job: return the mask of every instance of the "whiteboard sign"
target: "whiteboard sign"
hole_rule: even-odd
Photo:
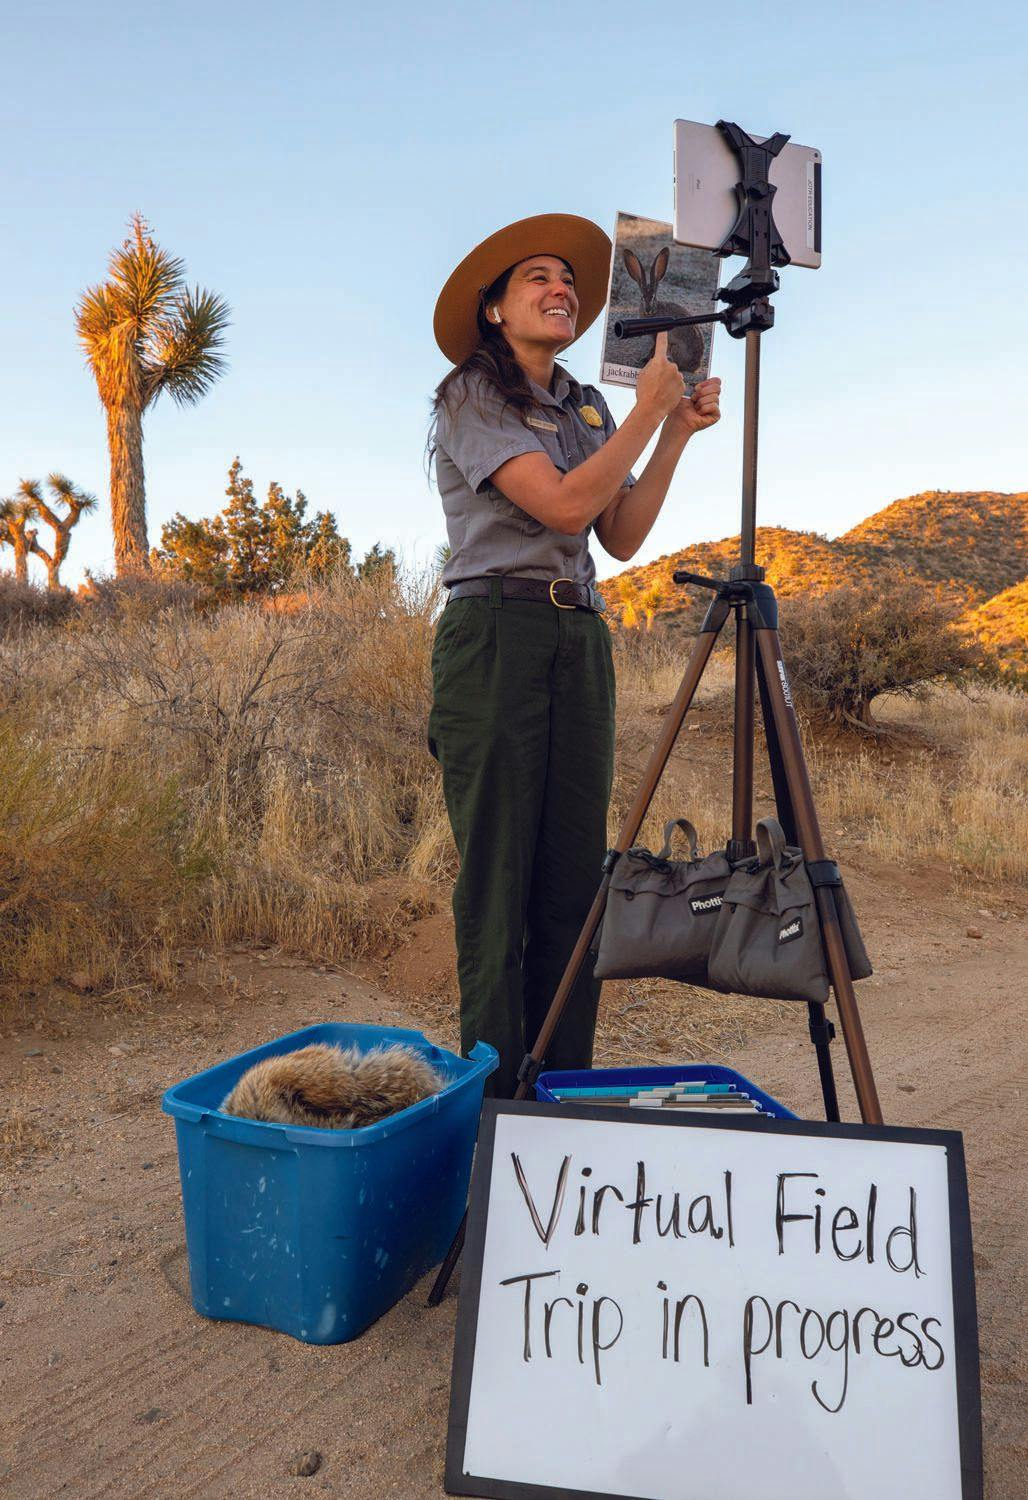
[[[708,1123],[693,1116],[487,1100],[480,1131],[459,1305],[446,1475],[448,1493],[492,1497],[629,1497],[640,1500],[759,1496],[761,1500],[978,1500],[981,1494],[981,1449],[976,1316],[962,1141],[959,1133],[735,1118]]]

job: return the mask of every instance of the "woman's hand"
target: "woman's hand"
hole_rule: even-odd
[[[654,355],[640,371],[636,386],[636,403],[641,407],[657,411],[662,418],[667,417],[684,399],[684,381],[678,368],[667,356],[668,334],[664,332],[656,335]]]
[[[668,414],[664,427],[689,438],[695,433],[711,426],[721,419],[719,405],[721,382],[720,378],[712,378],[697,384],[692,397],[684,396]]]

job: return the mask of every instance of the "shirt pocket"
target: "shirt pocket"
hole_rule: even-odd
[[[594,426],[587,422],[579,412],[575,412],[572,420],[574,424],[576,437],[582,451],[584,458],[588,458],[602,447],[608,435],[602,426]]]

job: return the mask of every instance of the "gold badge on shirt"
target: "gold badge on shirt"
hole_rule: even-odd
[[[592,405],[585,405],[580,408],[580,414],[589,427],[599,428],[603,426],[603,420],[598,411]]]

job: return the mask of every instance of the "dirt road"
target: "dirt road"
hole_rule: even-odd
[[[234,952],[201,964],[175,1001],[133,1012],[51,1002],[36,1029],[25,1016],[8,1018],[0,1044],[7,1145],[0,1174],[0,1500],[233,1500],[291,1494],[429,1499],[441,1494],[455,1295],[436,1311],[426,1309],[424,1284],[354,1344],[314,1348],[262,1329],[199,1319],[189,1301],[173,1128],[158,1107],[167,1084],[271,1036],[323,1019],[422,1024],[440,1013],[342,972],[326,972],[276,955]],[[876,976],[857,988],[887,1121],[963,1130],[970,1171],[981,1336],[987,1500],[1022,1500],[1028,1490],[1028,1359],[1025,1342],[1028,1290],[1028,1039],[1025,1024],[1028,942],[1023,906],[983,886],[944,895],[916,889],[898,870],[871,876],[857,868],[849,882],[877,965]],[[803,1029],[790,1011],[751,1035],[728,1059],[802,1114],[818,1115],[817,1077]],[[292,1477],[290,1461],[310,1449],[322,1454],[313,1476]],[[450,960],[439,951],[418,961],[423,974]],[[857,1118],[850,1089],[842,1086],[844,1117]],[[981,1090],[981,1081],[1004,1084],[1003,1095]],[[839,1078],[846,1074],[842,1044],[836,1048]]]

